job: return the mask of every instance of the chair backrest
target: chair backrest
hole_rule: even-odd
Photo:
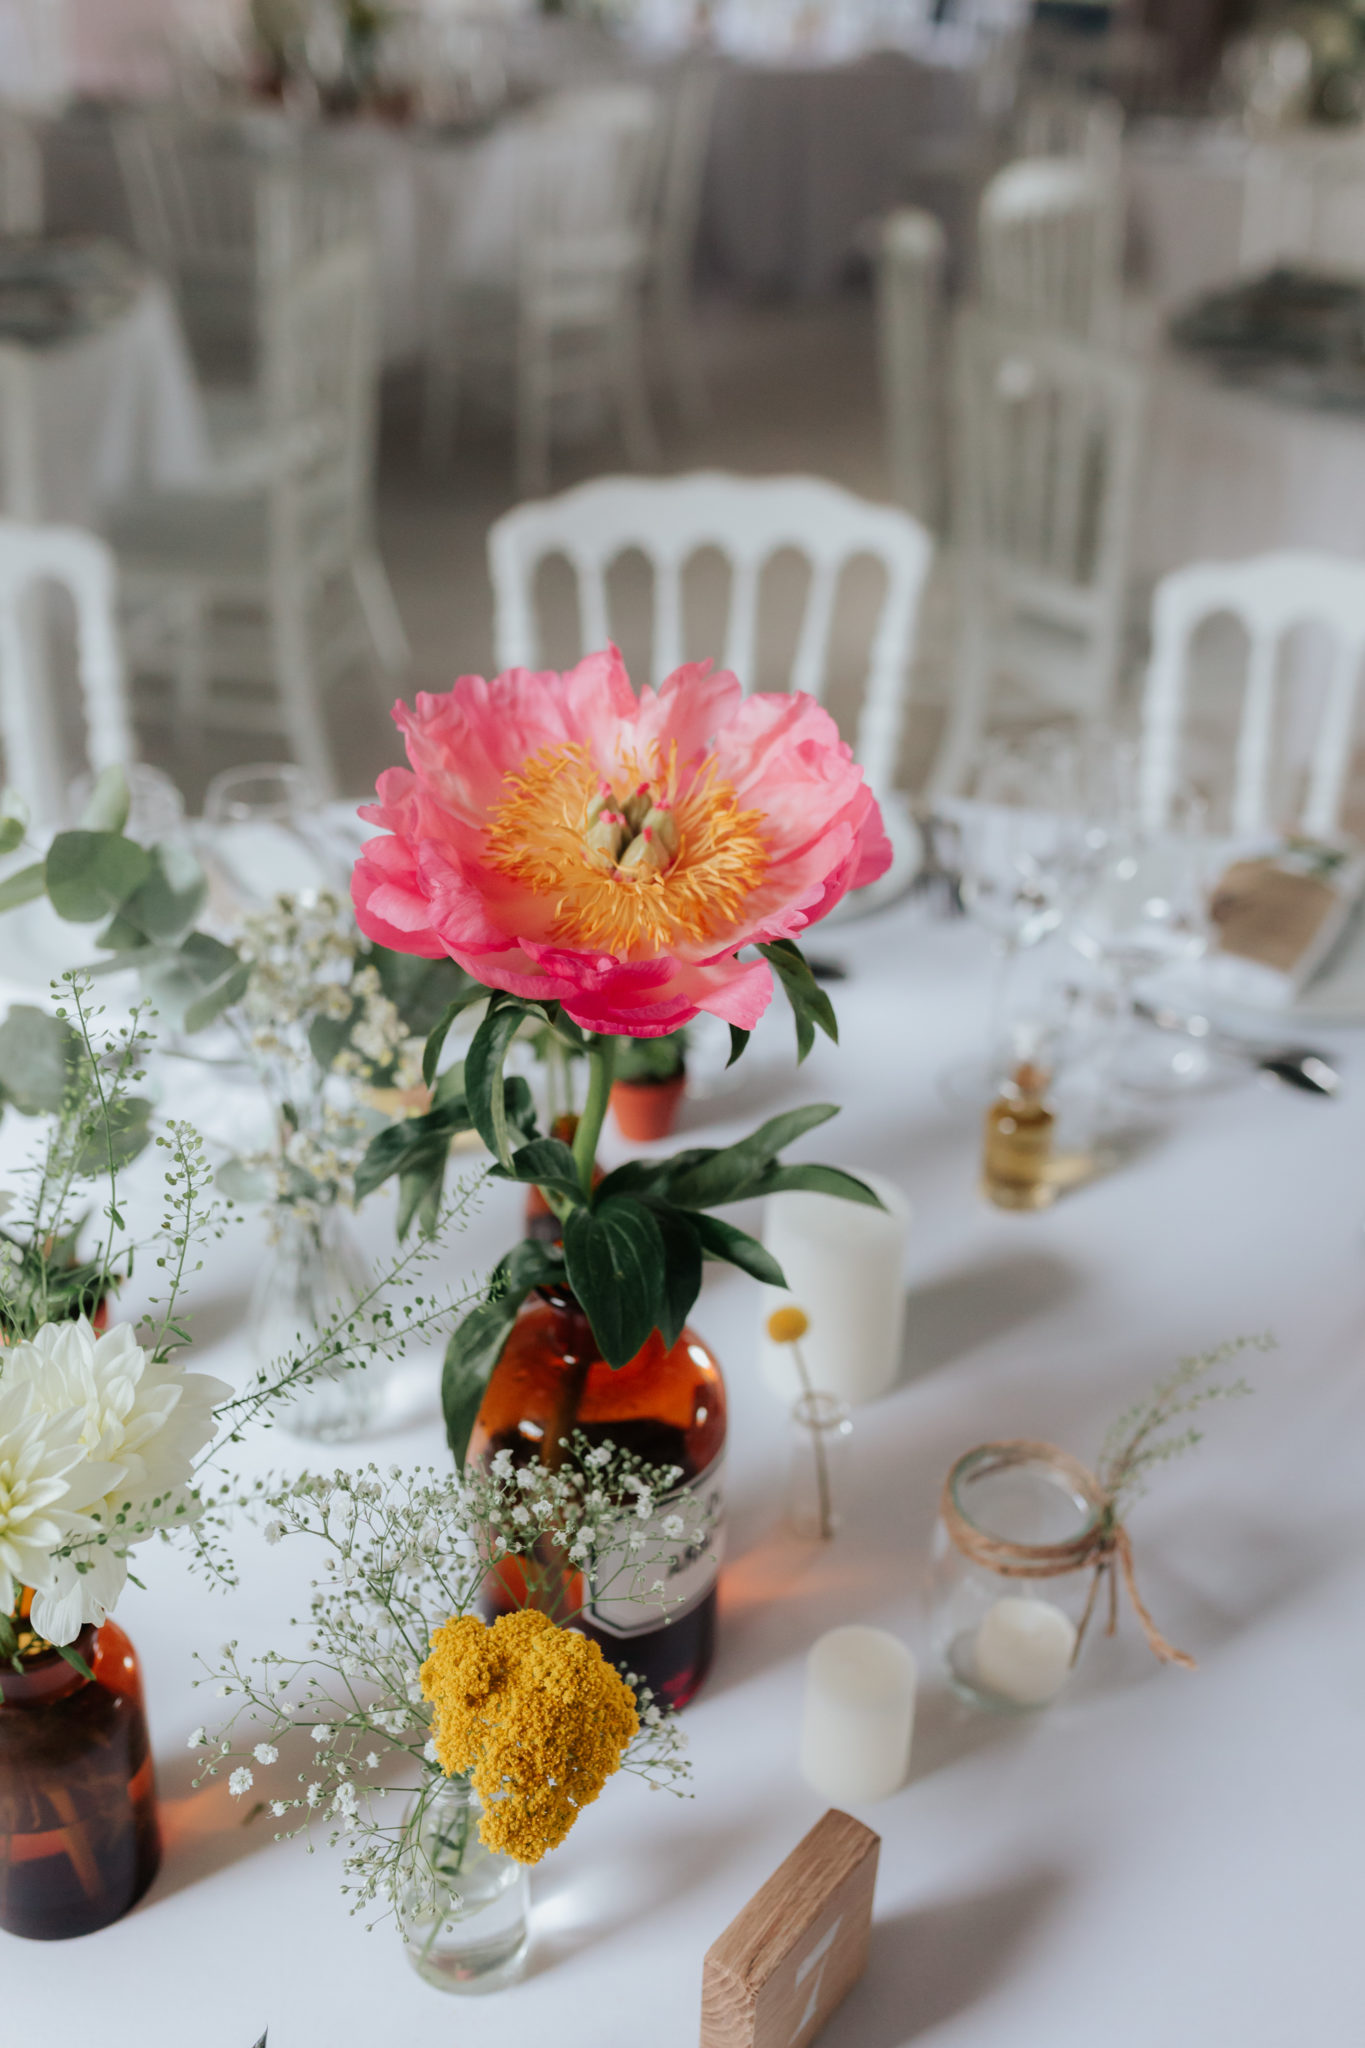
[[[881,223],[877,247],[877,309],[880,367],[893,488],[897,501],[934,530],[941,522],[943,485],[940,423],[943,403],[942,355],[945,296],[946,236],[936,217],[918,208],[898,208]]]
[[[42,152],[38,131],[32,119],[15,107],[0,102],[0,233],[15,235],[41,233],[44,217],[44,188]]]
[[[263,338],[262,380],[266,425],[272,445],[289,459],[278,467],[272,493],[273,542],[283,569],[325,574],[346,564],[368,531],[374,470],[379,369],[377,292],[372,246],[359,239],[323,250],[281,282],[266,304]]]
[[[1124,116],[1120,103],[1108,96],[1057,84],[1030,90],[1021,100],[1014,126],[1014,147],[1017,158],[1060,158],[1086,160],[1108,175],[1117,176],[1121,165]]]
[[[519,184],[518,245],[524,260],[566,262],[573,253],[629,240],[643,252],[649,236],[660,108],[658,95],[649,87],[625,85],[568,90],[554,96],[528,130]]]
[[[651,566],[654,592],[654,628],[650,680],[657,682],[683,663],[683,569],[701,550],[718,549],[732,570],[722,663],[750,687],[756,668],[760,576],[765,565],[781,551],[793,549],[810,563],[811,578],[787,686],[822,698],[829,679],[830,631],[841,572],[855,557],[870,556],[885,569],[885,592],[873,636],[854,751],[879,795],[894,783],[920,598],[933,547],[928,533],[900,509],[868,503],[824,480],[797,476],[754,480],[711,471],[663,479],[601,478],[552,498],[517,507],[489,529],[489,561],[494,590],[496,651],[499,668],[537,666],[539,654],[534,592],[537,569],[549,556],[564,556],[576,576],[583,648],[603,647],[610,638],[606,573],[624,553],[639,550]]]
[[[1138,473],[1144,381],[1136,366],[1109,353],[1064,336],[1010,329],[969,314],[961,317],[955,339],[954,523],[972,578],[971,600],[1021,611],[1092,637],[1097,711],[1113,683],[1121,635],[1129,543]]]
[[[981,307],[993,318],[1096,339],[1113,327],[1121,300],[1121,222],[1116,181],[1107,171],[1080,157],[1037,157],[1018,160],[997,173],[983,192],[977,225]]]
[[[129,763],[136,757],[127,710],[122,656],[118,634],[114,556],[104,541],[74,528],[0,521],[0,738],[3,742],[6,780],[29,804],[35,824],[56,824],[63,816],[65,791],[42,661],[35,657],[35,608],[26,602],[45,584],[55,583],[68,591],[74,604],[78,637],[78,672],[85,718],[86,760],[95,774],[109,766]]]
[[[1232,821],[1237,832],[1256,832],[1280,822],[1270,816],[1277,708],[1286,638],[1296,628],[1311,624],[1327,628],[1333,647],[1324,701],[1308,766],[1307,790],[1299,825],[1308,834],[1327,836],[1337,830],[1348,772],[1365,649],[1365,564],[1308,552],[1282,552],[1229,563],[1201,563],[1168,575],[1155,588],[1152,616],[1152,652],[1144,698],[1140,798],[1145,822],[1158,829],[1166,820],[1180,779],[1180,757],[1190,690],[1191,643],[1200,625],[1218,615],[1232,615],[1247,633],[1248,655],[1235,762]]]

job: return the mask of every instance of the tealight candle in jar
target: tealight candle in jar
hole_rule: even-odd
[[[934,1642],[955,1691],[974,1704],[1006,1713],[1043,1707],[1063,1689],[1076,1663],[1081,1622],[1095,1578],[1090,1559],[1102,1509],[1090,1477],[1063,1454],[1041,1445],[1007,1443],[981,1446],[958,1461],[949,1476],[934,1545]]]

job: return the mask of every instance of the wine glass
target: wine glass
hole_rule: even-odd
[[[313,779],[298,765],[266,763],[225,770],[211,780],[204,800],[204,838],[210,859],[214,904],[230,923],[272,904],[281,892],[312,900],[322,891],[344,888],[341,864],[327,843],[322,830],[323,797]]]
[[[1028,734],[995,738],[984,749],[973,798],[952,805],[961,869],[959,891],[964,909],[995,941],[996,971],[988,1018],[986,1055],[950,1070],[941,1084],[949,1100],[974,1106],[991,1100],[1001,1071],[1002,1028],[1011,980],[1019,957],[1061,927],[1084,852],[1080,756],[1071,735],[1047,729]]]

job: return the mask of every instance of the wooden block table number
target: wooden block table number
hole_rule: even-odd
[[[749,1902],[705,1955],[700,2048],[807,2048],[864,1969],[868,1947],[880,1837],[847,1814],[831,1809]]]

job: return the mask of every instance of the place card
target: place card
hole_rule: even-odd
[[[880,1837],[846,1813],[831,1808],[761,1888],[705,1955],[700,2048],[807,2048],[861,1974],[866,1964]]]

